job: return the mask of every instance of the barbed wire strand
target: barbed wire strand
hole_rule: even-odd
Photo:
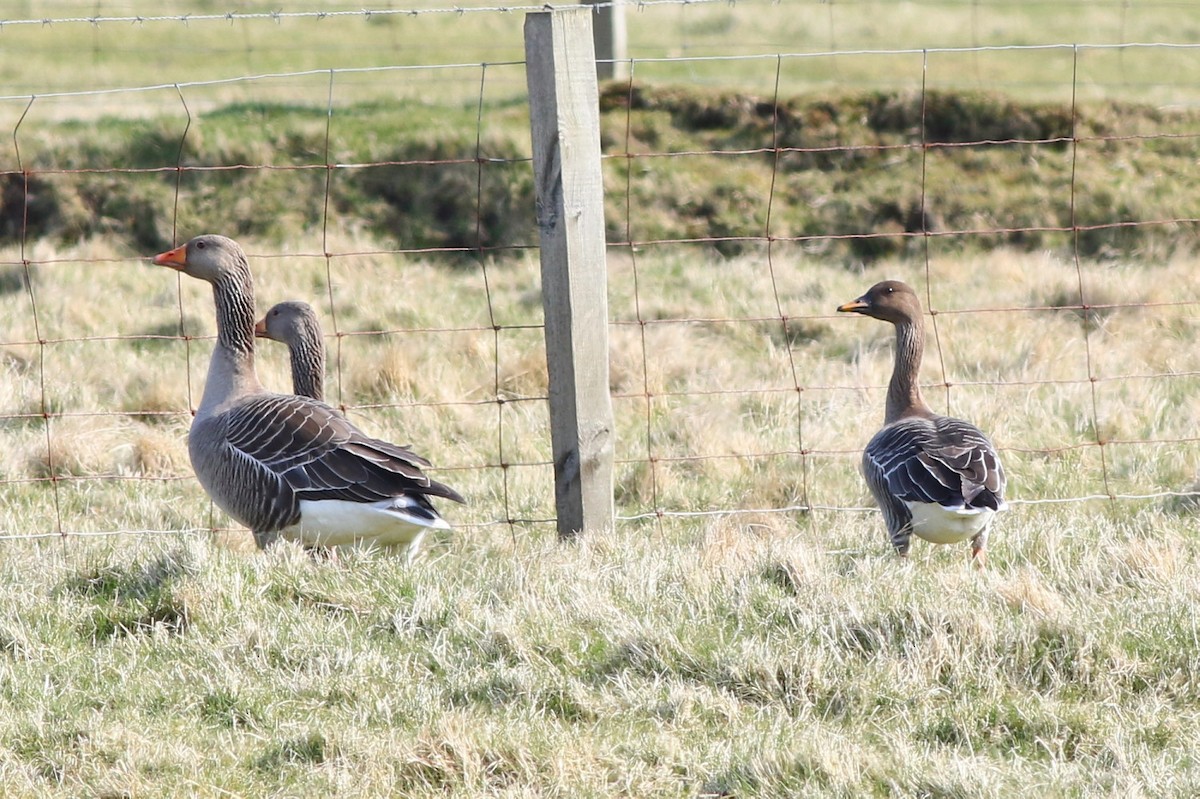
[[[332,134],[334,111],[334,97],[335,71],[331,69],[329,76],[323,149],[325,169],[321,235],[326,284],[326,288],[332,333],[335,348],[334,357],[334,370],[337,394],[337,406],[344,415],[347,411],[344,386],[343,336],[339,320],[334,292],[334,282],[332,272],[332,249],[329,238],[330,211],[333,179],[335,171],[333,157]]]
[[[0,32],[5,27],[29,26],[50,27],[57,25],[86,24],[95,27],[107,24],[136,24],[140,25],[169,23],[194,24],[257,21],[279,23],[285,20],[309,19],[314,20],[360,17],[367,20],[378,17],[416,17],[434,15],[456,16],[461,17],[478,14],[490,14],[535,13],[579,8],[579,2],[484,6],[472,7],[458,5],[409,9],[385,8],[362,8],[347,10],[271,11],[258,12],[246,11],[231,11],[210,13],[161,15],[80,16],[0,19]],[[629,2],[613,0],[609,2],[588,3],[595,10],[618,7],[640,10],[660,6],[737,5],[738,0],[633,0]]]
[[[658,517],[683,519],[714,518],[748,515],[786,515],[816,511],[827,511],[836,513],[875,514],[879,509],[872,506],[858,506],[813,504],[758,508],[736,508],[690,511],[678,510],[653,511],[634,514],[616,514],[615,519],[623,522],[640,521]],[[210,536],[214,534],[243,532],[242,528],[227,527],[223,528],[192,527],[159,529],[137,528],[106,530],[65,530],[63,534],[57,532],[30,534],[0,533],[0,541],[33,541],[54,538],[101,538],[123,536],[176,536],[183,535]],[[1115,501],[1140,502],[1169,499],[1200,501],[1200,491],[1160,491],[1145,493],[1096,494],[1067,498],[1007,499],[1009,505],[1019,507],[1052,506],[1085,502],[1103,502],[1111,504]],[[480,530],[509,524],[505,519],[457,525],[461,530]],[[512,521],[521,525],[551,525],[556,521],[551,518],[521,518]],[[859,552],[863,550],[830,550],[828,554],[845,551]]]
[[[926,306],[930,317],[934,347],[937,357],[939,372],[944,388],[946,411],[947,415],[953,415],[953,408],[938,320],[939,309],[933,301],[932,288],[931,238],[929,228],[929,216],[927,195],[928,157],[928,52],[922,52],[920,99],[920,193],[919,202],[920,228],[925,276]]]
[[[654,513],[656,532],[661,536],[664,532],[659,491],[659,465],[653,445],[653,407],[648,356],[647,331],[647,320],[643,312],[639,255],[637,247],[627,246],[631,269],[634,309],[639,338],[642,391],[638,396],[642,400],[643,412],[643,439],[649,483],[650,503]],[[633,209],[633,132],[632,123],[633,117],[635,80],[637,60],[630,62],[628,85],[626,91],[626,110],[624,122],[624,150],[617,155],[624,158],[625,183],[623,196],[624,204],[624,225],[626,241],[632,241]]]
[[[788,315],[784,307],[776,273],[775,252],[772,224],[780,166],[780,120],[782,59],[776,61],[772,118],[772,158],[763,234],[766,241],[766,260],[775,308],[781,329],[783,349],[786,353],[796,404],[796,448],[800,454],[800,484],[801,498],[804,504],[808,504],[808,464],[804,454],[804,388],[800,381],[791,342],[792,338]]]
[[[61,505],[60,487],[52,429],[51,403],[48,398],[46,380],[46,344],[42,336],[42,327],[36,293],[28,255],[29,208],[31,195],[30,186],[31,175],[22,157],[20,143],[20,130],[37,98],[31,96],[13,130],[12,136],[16,162],[22,177],[22,201],[19,237],[19,252],[23,270],[24,283],[29,302],[35,337],[37,341],[39,398],[46,450],[46,479],[51,482],[53,502],[55,530],[65,548],[66,535],[63,525]]]
[[[503,519],[508,523],[511,541],[515,547],[517,539],[514,516],[510,502],[510,477],[505,449],[505,411],[507,392],[502,390],[502,383],[500,361],[502,327],[497,321],[488,266],[488,254],[485,249],[485,236],[483,224],[484,178],[485,159],[483,144],[484,112],[488,70],[485,63],[480,69],[476,107],[474,152],[476,175],[475,228],[474,232],[476,248],[475,259],[479,266],[493,346],[493,395],[496,413],[496,434],[497,456],[500,470],[503,511]]]
[[[936,54],[956,54],[998,52],[1029,52],[1062,50],[1072,52],[1143,49],[1166,50],[1200,50],[1200,43],[1156,41],[1143,42],[1011,45],[998,45],[910,48],[864,48],[834,51],[769,53],[734,55],[674,56],[638,56],[641,64],[702,62],[717,63],[734,61],[827,59],[834,57],[860,56],[864,57]],[[208,87],[328,74],[330,68],[279,71],[191,81],[67,91],[39,92],[37,96],[43,99],[102,96],[160,91],[170,89]],[[341,74],[364,74],[397,71],[411,71],[479,69],[481,62],[453,62],[442,64],[390,65],[359,67],[339,67],[334,70]],[[29,93],[0,94],[0,101],[27,101],[33,96]],[[505,66],[523,66],[523,61],[486,62],[492,67]]]
[[[286,20],[306,19],[319,20],[359,17],[367,20],[390,17],[416,17],[436,15],[463,17],[486,14],[534,13],[578,8],[580,3],[544,3],[540,4],[501,4],[482,6],[453,5],[407,9],[382,8],[333,9],[298,11],[234,11],[164,15],[102,15],[0,19],[0,28],[23,26],[51,27],[56,25],[85,24],[95,27],[107,24],[145,24],[178,23],[183,25],[253,21],[278,24]],[[731,7],[755,5],[751,0],[610,0],[606,2],[588,3],[593,9],[624,8],[641,12],[655,7],[676,6],[683,8],[711,5],[722,5]],[[1124,31],[1128,0],[1077,0],[1077,5],[1092,7],[1114,7],[1120,9],[1120,30]],[[1143,8],[1170,10],[1187,10],[1193,6],[1183,0],[1140,3]],[[976,7],[979,0],[924,0],[923,5],[938,7]],[[1036,6],[1045,5],[1064,6],[1060,0],[1035,0],[1012,5]],[[876,5],[878,0],[836,0],[840,6]],[[810,0],[811,5],[835,6],[834,0]],[[836,27],[830,12],[830,30]],[[779,0],[771,0],[771,4],[778,4]]]
[[[187,171],[183,164],[188,136],[191,131],[194,119],[180,84],[173,84],[184,112],[185,122],[176,150],[175,177],[171,216],[171,247],[179,246],[179,207],[182,190],[183,175]],[[183,274],[175,269],[176,293],[176,305],[178,313],[179,339],[183,340],[185,373],[184,381],[189,420],[195,417],[196,410],[192,382],[192,336],[187,329],[184,308]],[[216,516],[217,510],[214,502],[208,497],[207,505],[208,529],[213,536],[216,532]]]
[[[183,177],[185,172],[183,161],[187,138],[193,123],[193,117],[181,88],[176,84],[177,95],[185,115],[185,123],[176,152],[175,175],[171,219],[171,247],[179,246],[178,216]],[[177,272],[175,276],[176,280],[176,298],[178,314],[179,336],[184,344],[185,386],[187,406],[194,415],[195,407],[192,388],[191,347],[192,337],[187,329],[183,303],[183,275]]]
[[[1072,135],[1070,161],[1069,204],[1069,218],[1073,232],[1072,255],[1083,320],[1081,327],[1084,350],[1084,356],[1090,391],[1093,434],[1099,452],[1102,482],[1106,494],[1111,496],[1113,492],[1109,482],[1108,468],[1104,437],[1101,428],[1091,341],[1087,331],[1093,312],[1088,306],[1085,291],[1078,223],[1077,194],[1078,142],[1075,135],[1078,126],[1079,112],[1077,104],[1078,70],[1079,50],[1073,50],[1070,106]]]

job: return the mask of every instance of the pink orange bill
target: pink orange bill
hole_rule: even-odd
[[[186,252],[186,244],[179,247],[156,255],[153,259],[154,265],[166,266],[177,269],[181,269],[187,265]]]

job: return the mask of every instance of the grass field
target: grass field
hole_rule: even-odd
[[[1189,51],[1085,55],[1081,158],[1060,147],[950,148],[921,162],[907,151],[791,165],[724,155],[772,141],[752,98],[775,98],[776,61],[643,63],[638,76],[663,90],[604,117],[610,248],[610,362],[617,430],[617,529],[555,542],[537,260],[531,223],[503,223],[525,196],[520,67],[494,67],[498,89],[479,104],[479,62],[520,59],[519,16],[463,13],[348,21],[0,27],[1,61],[11,95],[384,63],[477,65],[467,69],[377,74],[337,86],[333,161],[472,157],[476,130],[499,155],[494,254],[442,253],[472,235],[474,195],[443,163],[404,184],[449,220],[395,202],[365,171],[325,194],[327,76],[237,83],[189,94],[188,172],[177,200],[173,167],[183,128],[175,92],[39,99],[17,126],[29,98],[0,102],[0,121],[35,178],[37,221],[14,212],[13,178],[0,192],[0,772],[3,796],[822,797],[1190,797],[1200,792],[1200,557],[1193,487],[1200,464],[1200,296],[1191,173],[1196,155]],[[372,435],[412,443],[470,503],[442,508],[455,527],[414,564],[366,552],[320,562],[287,545],[262,553],[205,499],[187,464],[185,437],[212,349],[212,300],[204,285],[147,264],[156,247],[217,220],[250,252],[261,308],[293,296],[313,301],[327,327],[329,398]],[[924,373],[932,406],[971,419],[992,434],[1009,473],[1011,510],[994,527],[986,571],[969,567],[966,548],[916,544],[909,561],[895,559],[856,468],[860,449],[880,422],[892,348],[887,325],[833,311],[883,277],[907,279],[934,310]],[[972,3],[743,3],[629,10],[638,57],[1002,43],[1197,39],[1170,5],[1016,4],[1002,18]],[[778,93],[798,131],[843,145],[906,141],[902,101],[886,129],[865,124],[864,88],[919,90],[921,59],[840,56],[783,77]],[[1046,106],[979,104],[1001,121],[1061,119],[1072,66],[1054,53],[931,59],[930,87],[991,88]],[[813,232],[897,232],[895,218],[870,224],[897,188],[910,192],[918,168],[950,229],[1081,219],[1163,223],[1071,236],[900,238],[897,246],[788,239]],[[286,389],[286,356],[273,344],[258,355],[264,383]],[[74,5],[24,0],[12,17],[78,15]],[[822,102],[854,119],[808,132]],[[85,14],[135,14],[150,6],[97,2]],[[243,163],[289,167],[229,175],[205,169]],[[223,6],[167,4],[153,12],[221,12]],[[729,237],[710,246],[677,244],[674,238]],[[13,222],[45,224],[20,243]],[[771,186],[774,242],[763,238]]]
[[[1195,467],[1195,304],[1175,305],[1196,261],[1085,272],[1151,307],[1114,308],[1093,328],[1044,300],[1076,278],[1072,263],[1003,252],[931,265],[941,307],[984,310],[936,317],[951,389],[951,408],[993,431],[1011,475],[1012,510],[998,521],[986,572],[969,568],[965,549],[917,545],[910,563],[894,559],[856,471],[857,450],[878,421],[891,347],[884,325],[830,311],[884,273],[921,281],[911,264],[885,263],[857,275],[837,265],[774,259],[783,306],[806,335],[788,345],[768,316],[775,297],[763,261],[748,258],[700,273],[675,257],[639,259],[641,315],[652,320],[644,353],[638,326],[615,326],[612,353],[619,431],[619,513],[764,509],[626,522],[571,546],[555,544],[550,525],[497,525],[505,518],[552,518],[542,404],[504,404],[505,456],[528,467],[475,468],[498,459],[497,406],[458,405],[463,398],[494,396],[497,367],[504,392],[532,396],[546,391],[535,329],[503,332],[497,362],[492,331],[347,336],[332,376],[349,404],[385,402],[350,414],[372,433],[417,442],[472,503],[446,512],[459,528],[414,565],[370,554],[322,564],[289,547],[257,554],[244,531],[5,541],[0,620],[0,775],[9,795],[220,795],[592,796],[1010,796],[1034,786],[1041,796],[1188,795],[1194,792],[1199,718],[1197,523],[1180,498],[1046,503],[1108,491],[1143,495],[1187,489]],[[53,468],[40,421],[6,428],[4,522],[11,532],[95,531],[224,528],[189,475],[183,448],[188,391],[199,391],[208,340],[164,343],[131,339],[46,346],[46,390],[68,415],[51,421]],[[143,331],[179,319],[175,275],[133,261],[78,263],[66,252],[37,282],[46,335]],[[378,328],[383,306],[413,326],[473,327],[484,313],[478,271],[385,263],[369,257],[341,265],[360,279],[333,281],[343,330]],[[536,265],[512,262],[491,272],[492,306],[506,323],[538,315],[528,296]],[[324,263],[257,261],[262,302],[293,286],[321,284]],[[788,350],[803,380],[806,457],[793,456],[795,413]],[[37,368],[12,357],[5,387],[37,403]],[[183,315],[210,332],[208,296],[183,282]],[[264,380],[286,387],[282,352],[262,353]],[[969,267],[1004,279],[995,297],[960,273]],[[629,318],[630,281],[614,279],[614,315]],[[1099,382],[1095,404],[1083,366],[1089,346],[1096,374],[1132,376]],[[640,390],[644,357],[653,394],[649,423]],[[1094,446],[1096,420],[1119,445]],[[803,502],[833,510],[772,512]],[[10,319],[29,299],[4,297]],[[56,484],[22,481],[50,473],[68,478]],[[154,407],[166,416],[106,413]],[[1043,310],[986,312],[987,304]],[[695,323],[700,311],[732,322]]]
[[[631,526],[572,545],[465,534],[418,566],[367,556],[324,565],[287,546],[258,556],[197,537],[8,544],[3,574],[1,775],[9,796],[273,795],[536,796],[1189,796],[1197,790],[1196,550],[1190,526],[1154,510],[1077,506],[1010,513],[996,535],[992,567],[980,574],[966,566],[964,552],[925,552],[903,565],[883,550],[875,518],[816,513],[802,523],[771,517],[667,524],[657,532]]]
[[[1200,58],[1195,50],[1102,49],[1073,53],[1070,44],[1106,46],[1151,42],[1195,44],[1200,24],[1173,2],[1097,3],[1080,0],[1059,3],[862,0],[741,1],[629,6],[625,13],[635,78],[764,92],[774,85],[778,68],[784,94],[816,89],[909,89],[924,76],[931,88],[994,88],[1025,97],[1062,100],[1064,86],[1077,71],[1080,98],[1136,99],[1165,104],[1196,104],[1189,76]],[[442,102],[474,101],[479,81],[460,80],[446,65],[523,62],[523,14],[457,10],[539,5],[483,0],[390,0],[372,5],[341,0],[284,8],[294,11],[358,12],[364,8],[425,13],[342,17],[152,23],[121,22],[6,25],[3,30],[10,56],[4,65],[5,96],[231,79],[240,76],[316,70],[436,65],[435,69],[410,71],[382,81],[351,74],[340,79],[339,96],[354,100],[437,96]],[[277,3],[250,1],[228,6],[214,0],[155,2],[151,0],[19,0],[5,6],[4,19],[16,20],[187,15],[270,14],[281,10]],[[140,112],[139,97],[73,97],[66,115]],[[279,100],[323,98],[328,76],[277,80],[273,91]],[[489,80],[489,97],[498,104],[524,96],[524,73],[499,69]],[[920,54],[920,49],[1060,45],[1056,49]],[[246,96],[243,85],[220,87],[217,102],[230,103]],[[858,50],[917,52],[863,58],[835,53]],[[777,60],[779,53],[833,55]]]

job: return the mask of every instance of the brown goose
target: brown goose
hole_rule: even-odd
[[[324,372],[325,352],[320,323],[312,307],[303,301],[285,301],[274,305],[254,327],[255,337],[271,339],[285,344],[289,351],[294,394],[324,401]]]
[[[1003,497],[1006,479],[995,448],[984,433],[966,421],[934,413],[923,400],[918,380],[924,345],[924,327],[920,301],[913,289],[901,281],[881,281],[859,298],[838,307],[837,311],[859,313],[892,323],[896,329],[895,365],[888,389],[884,425],[872,438],[863,453],[862,466],[865,479],[883,513],[891,542],[901,556],[907,555],[912,534],[934,543],[956,543],[970,539],[972,557],[978,565],[983,563],[989,527],[995,513],[1007,509]]]
[[[464,502],[455,490],[431,479],[421,470],[430,463],[406,448],[367,436],[327,405],[311,398],[267,392],[258,381],[254,361],[254,299],[252,275],[240,245],[221,235],[201,235],[175,249],[156,255],[152,261],[208,282],[213,286],[218,334],[200,404],[188,435],[189,456],[198,479],[215,503],[251,530],[260,548],[281,537],[312,547],[364,544],[415,550],[427,530],[449,528],[429,499],[434,496]]]

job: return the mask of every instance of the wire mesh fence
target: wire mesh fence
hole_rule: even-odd
[[[1004,5],[1054,42],[1013,46],[1029,30],[998,25],[978,3],[630,3],[631,81],[604,85],[601,97],[608,238],[618,515],[625,523],[698,514],[865,511],[865,492],[852,480],[861,446],[878,422],[890,359],[886,332],[832,313],[885,269],[918,285],[932,324],[926,388],[943,409],[985,422],[1012,467],[1017,504],[1186,495],[1195,459],[1199,359],[1191,350],[1200,296],[1187,282],[1200,212],[1179,166],[1194,162],[1198,135],[1193,74],[1200,46],[1171,36],[1175,4],[1090,4],[1089,28],[1072,36],[1066,11],[1028,2]],[[225,232],[248,246],[261,309],[293,296],[315,304],[325,325],[330,401],[378,436],[412,444],[472,501],[454,520],[460,529],[551,530],[555,515],[520,26],[525,6],[262,12],[132,14],[96,3],[82,16],[31,1],[0,26],[27,65],[0,100],[0,123],[12,144],[0,159],[0,300],[5,306],[0,535],[11,538],[228,529],[191,477],[184,441],[213,343],[211,300],[200,287],[148,268],[145,258],[198,232]],[[945,24],[944,40],[880,47],[879,17],[904,33],[925,14]],[[286,357],[262,346],[258,364],[269,387],[286,390]],[[66,52],[89,56],[67,68],[52,66]]]

